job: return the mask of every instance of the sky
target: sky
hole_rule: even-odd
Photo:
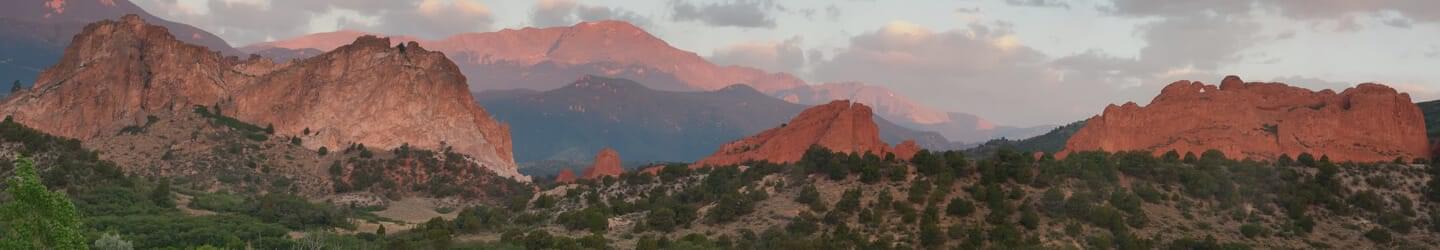
[[[999,124],[1025,126],[1068,123],[1094,116],[1108,104],[1147,103],[1165,85],[1181,79],[1217,83],[1224,75],[1238,75],[1248,81],[1277,81],[1314,89],[1342,89],[1363,82],[1380,82],[1410,94],[1415,102],[1440,98],[1440,0],[987,0],[828,0],[523,0],[134,0],[136,4],[159,17],[200,27],[220,36],[235,46],[343,29],[436,39],[463,32],[479,32],[528,27],[566,26],[582,21],[610,19],[630,21],[680,49],[691,51],[722,65],[732,64],[790,73],[813,83],[855,81],[886,87],[917,102],[940,110],[975,114]]]

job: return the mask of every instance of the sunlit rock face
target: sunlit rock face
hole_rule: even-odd
[[[1179,81],[1169,85],[1148,105],[1143,107],[1132,103],[1107,107],[1103,114],[1089,119],[1084,127],[1069,139],[1063,153],[1091,150],[1121,151],[1126,150],[1142,150],[1161,154],[1173,150],[1183,155],[1188,152],[1198,155],[1207,150],[1215,149],[1232,158],[1275,159],[1282,155],[1296,156],[1307,152],[1317,157],[1326,156],[1335,161],[1375,162],[1429,157],[1423,118],[1419,108],[1411,102],[1409,95],[1380,84],[1365,83],[1338,93],[1329,90],[1313,91],[1280,83],[1247,83],[1235,76],[1227,76],[1219,86],[1189,81]]]

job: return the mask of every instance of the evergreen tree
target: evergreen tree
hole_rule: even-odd
[[[9,182],[7,188],[11,200],[0,205],[0,225],[5,225],[0,230],[0,249],[82,249],[87,247],[79,214],[73,203],[62,193],[49,191],[42,183],[32,161],[27,158],[20,158],[16,163],[15,175]]]
[[[170,182],[169,179],[162,179],[155,188],[151,190],[149,197],[157,206],[164,207],[171,207],[175,206],[171,192]]]
[[[24,89],[23,88],[19,80],[15,80],[10,91],[11,95],[12,94],[20,91]]]

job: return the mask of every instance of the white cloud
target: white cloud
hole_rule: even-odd
[[[769,0],[740,0],[728,2],[696,5],[686,1],[678,0],[671,2],[673,9],[672,21],[694,21],[713,26],[727,26],[751,28],[776,28],[776,22],[771,11],[782,10],[782,7]]]
[[[572,0],[542,0],[537,2],[530,16],[530,25],[543,27],[568,26],[583,21],[616,20],[626,21],[638,26],[645,27],[650,26],[650,19],[633,12],[618,8],[580,4]]]
[[[751,67],[773,72],[782,72],[797,73],[805,66],[806,56],[801,46],[801,40],[798,36],[787,40],[779,42],[745,42],[718,49],[709,57],[710,61],[720,65],[737,65]]]

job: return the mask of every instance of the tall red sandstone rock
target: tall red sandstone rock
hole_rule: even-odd
[[[1170,150],[1199,154],[1210,149],[1219,150],[1231,158],[1274,159],[1283,154],[1294,156],[1307,152],[1317,156],[1324,155],[1335,161],[1377,162],[1403,158],[1427,158],[1429,150],[1422,113],[1406,94],[1383,85],[1367,83],[1336,93],[1330,90],[1314,91],[1278,83],[1247,83],[1234,76],[1227,76],[1218,87],[1197,82],[1179,81],[1168,85],[1149,105],[1142,107],[1133,103],[1107,107],[1103,114],[1089,119],[1084,127],[1069,139],[1061,155],[1076,151],[1095,150],[1119,151],[1126,150],[1143,150],[1161,154]]]
[[[507,126],[495,121],[475,103],[458,68],[439,52],[431,52],[412,44],[404,48],[392,47],[387,39],[362,36],[353,43],[307,60],[280,65],[256,58],[243,61],[223,57],[217,52],[176,40],[164,27],[152,25],[131,14],[118,21],[102,21],[87,26],[71,43],[60,63],[44,71],[33,88],[0,102],[0,115],[11,115],[16,121],[48,133],[83,140],[145,122],[147,115],[162,112],[190,112],[195,105],[220,106],[222,113],[255,124],[273,124],[277,134],[301,135],[306,128],[313,132],[303,137],[306,147],[339,149],[356,142],[374,147],[391,148],[405,144],[432,149],[451,148],[502,176],[529,179],[516,173]]]
[[[867,106],[845,100],[837,100],[830,103],[809,108],[802,112],[785,125],[767,130],[753,136],[735,141],[722,146],[717,152],[695,163],[694,166],[718,166],[738,164],[750,161],[766,161],[774,163],[788,163],[800,160],[805,152],[812,145],[818,145],[836,152],[852,153],[857,152],[867,152],[879,155],[889,152],[888,146],[879,138],[877,126],[873,120],[872,110]]]
[[[591,166],[584,171],[582,178],[587,179],[598,179],[607,176],[611,176],[618,177],[624,172],[620,157],[617,151],[610,148],[605,148],[597,154]]]

